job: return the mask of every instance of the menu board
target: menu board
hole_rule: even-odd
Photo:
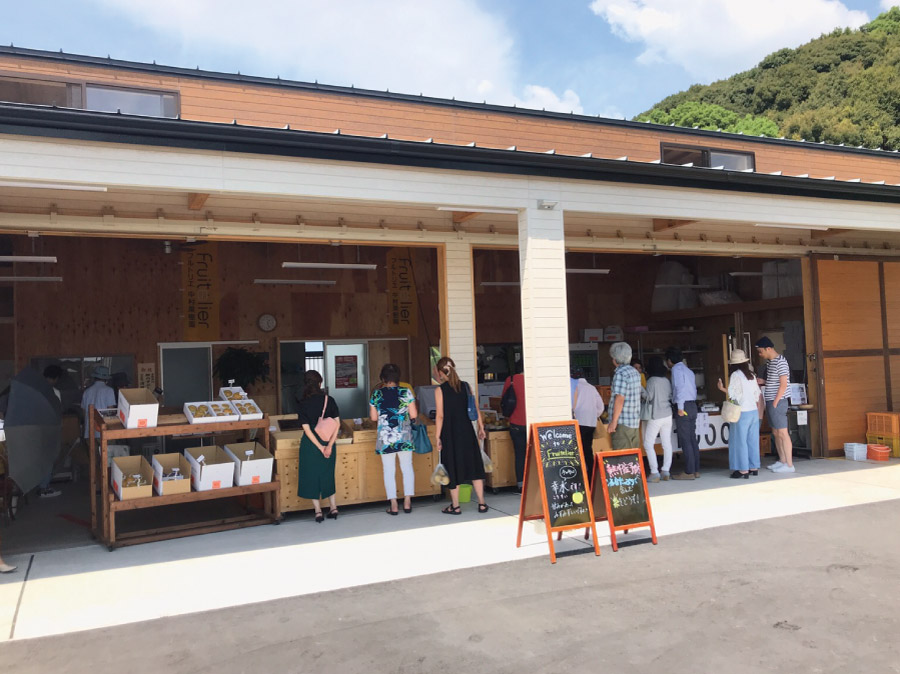
[[[543,473],[546,498],[549,514],[549,524],[551,528],[587,523],[591,521],[585,486],[585,477],[579,445],[580,439],[576,423],[564,423],[549,425],[541,425],[536,428],[536,442],[540,467]]]
[[[600,454],[602,473],[601,477],[606,485],[603,501],[595,496],[594,508],[595,517],[599,520],[610,516],[615,527],[646,524],[651,521],[644,478],[642,472],[642,458],[640,450],[636,450],[632,453]]]

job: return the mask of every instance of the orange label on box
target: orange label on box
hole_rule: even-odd
[[[221,488],[221,481],[213,481],[212,485],[212,489],[217,489]]]
[[[119,416],[122,423],[125,424],[125,416],[124,411],[120,410],[119,412]]]
[[[138,428],[146,428],[147,426],[147,419],[139,419],[138,422]]]
[[[259,484],[260,482],[260,476],[258,475],[254,475],[252,478],[252,484]]]
[[[116,493],[120,492],[119,491],[119,487],[116,481],[114,479],[113,481],[113,488]]]

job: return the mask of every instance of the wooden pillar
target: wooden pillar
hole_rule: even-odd
[[[457,371],[461,379],[470,383],[474,390],[477,386],[476,343],[474,301],[473,255],[471,244],[461,240],[445,244],[440,254],[439,272],[441,276],[441,346],[442,354],[451,357],[456,364]]]
[[[540,422],[570,419],[572,414],[569,376],[568,321],[563,214],[561,204],[550,210],[539,209],[536,204],[521,211],[518,218],[522,315],[523,351],[525,372],[527,420],[529,424]]]

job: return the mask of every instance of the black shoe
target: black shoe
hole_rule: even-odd
[[[759,472],[758,473],[758,469],[751,469],[749,472],[750,475],[754,476],[758,476]]]
[[[324,520],[324,516],[322,512],[321,511],[317,513],[316,512],[315,519],[316,523],[322,523]]]
[[[333,509],[327,514],[327,518],[336,520],[338,518],[339,512],[337,509]]]
[[[730,478],[735,479],[748,479],[749,477],[749,473],[741,473],[740,471],[734,470],[730,476]]]

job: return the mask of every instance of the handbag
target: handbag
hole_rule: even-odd
[[[730,400],[726,400],[723,404],[721,414],[723,421],[727,423],[735,423],[740,419],[741,413],[741,406],[735,403]]]
[[[414,423],[411,427],[412,433],[412,440],[414,448],[413,452],[420,454],[427,454],[433,452],[433,447],[428,434],[427,427],[423,424]]]
[[[517,406],[517,396],[513,384],[512,378],[510,378],[510,384],[505,393],[503,393],[500,404],[501,412],[505,418],[510,418],[515,411]]]
[[[325,401],[321,415],[317,422],[314,430],[319,439],[323,440],[327,443],[332,437],[339,423],[333,418],[324,416],[327,407],[328,397],[329,396],[325,395]]]
[[[470,421],[477,421],[478,417],[478,410],[474,395],[473,394],[471,388],[467,382],[466,385],[468,393],[467,402],[467,409],[468,417]]]
[[[641,412],[640,417],[641,421],[648,421],[652,420],[652,403],[648,400],[645,399],[641,401]]]

